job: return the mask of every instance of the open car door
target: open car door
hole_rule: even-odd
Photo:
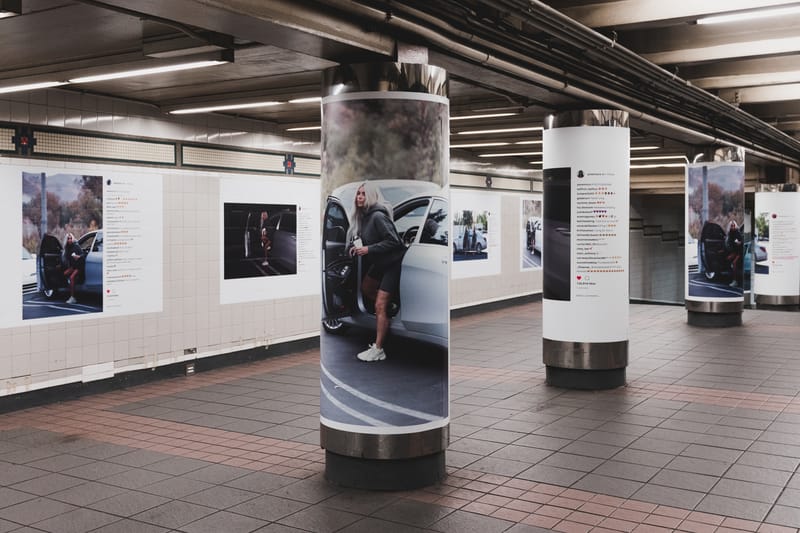
[[[442,198],[432,197],[412,201],[395,209],[395,224],[403,240],[408,247],[402,261],[400,284],[400,310],[399,317],[407,331],[415,332],[417,337],[446,347],[448,340],[449,306],[448,299],[450,248],[449,231],[448,202]]]
[[[346,211],[336,197],[329,197],[325,210],[322,246],[322,285],[324,319],[326,320],[349,316],[354,308],[356,295],[355,268],[355,260],[347,254],[347,234],[349,223]]]
[[[63,274],[64,268],[62,260],[63,247],[57,238],[46,233],[41,240],[37,257],[37,268],[39,279],[40,289],[43,295],[50,299],[55,294],[56,290],[67,285]]]

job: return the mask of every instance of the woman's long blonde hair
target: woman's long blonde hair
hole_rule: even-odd
[[[361,235],[364,215],[375,205],[382,205],[386,208],[389,218],[393,219],[392,207],[385,199],[377,186],[369,180],[365,180],[358,185],[353,200],[353,206],[349,216],[350,220],[350,225],[347,236],[349,242]],[[356,198],[358,190],[363,187],[364,188],[365,198],[364,206],[360,208],[356,205]]]

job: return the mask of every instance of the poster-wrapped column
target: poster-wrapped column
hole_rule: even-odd
[[[377,63],[334,67],[324,72],[322,108],[322,304],[320,425],[322,446],[326,451],[326,478],[335,484],[368,489],[399,490],[432,484],[444,478],[449,426],[449,282],[451,257],[448,172],[449,154],[449,107],[446,72],[440,68],[422,64]]]
[[[627,112],[615,110],[586,110],[559,114],[546,119],[543,137],[543,263],[543,356],[548,384],[560,387],[586,389],[606,389],[624,385],[628,354],[629,290],[628,286],[629,222],[629,156],[630,138]]]
[[[765,185],[766,190],[755,193],[755,229],[750,250],[752,261],[755,300],[758,307],[782,307],[800,305],[800,195],[795,184],[784,184],[779,186]]]
[[[687,311],[687,322],[691,325],[707,327],[722,327],[737,326],[742,324],[745,249],[744,168],[744,149],[737,147],[710,148],[695,157],[694,162],[686,166],[686,205],[685,209],[686,231],[686,283],[685,304]]]

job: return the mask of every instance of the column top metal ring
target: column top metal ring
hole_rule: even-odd
[[[448,83],[447,72],[443,68],[431,65],[393,62],[375,62],[332,67],[323,71],[322,96],[324,97],[349,93],[373,91],[400,92],[413,92],[448,97]]]
[[[619,127],[626,128],[629,126],[629,113],[626,111],[610,109],[591,109],[587,110],[575,110],[560,112],[556,114],[545,117],[544,124],[545,129],[551,129],[567,127],[594,126]]]

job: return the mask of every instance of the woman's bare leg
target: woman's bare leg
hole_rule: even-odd
[[[383,290],[378,290],[375,306],[376,318],[376,337],[375,346],[379,349],[383,347],[383,344],[389,329],[390,319],[388,315],[388,311],[391,300],[391,293]]]

